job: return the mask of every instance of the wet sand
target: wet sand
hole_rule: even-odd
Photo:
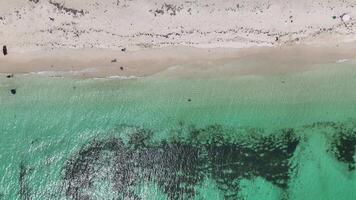
[[[10,53],[0,59],[0,73],[9,74],[38,73],[51,75],[56,74],[60,76],[93,77],[124,76],[122,77],[136,76],[141,77],[155,75],[169,71],[170,75],[175,69],[176,75],[186,76],[187,75],[198,76],[208,70],[221,70],[220,66],[224,66],[229,65],[228,70],[222,70],[220,75],[229,74],[239,75],[254,74],[273,74],[299,72],[311,69],[311,67],[317,64],[321,64],[343,62],[356,59],[356,43],[343,43],[345,44],[321,45],[296,45],[273,47],[259,47],[238,49],[234,48],[210,48],[178,47],[172,47],[131,51],[116,51],[105,49],[82,49],[78,50],[70,49],[62,49],[47,51],[34,51],[22,53]],[[192,75],[191,72],[197,72]]]

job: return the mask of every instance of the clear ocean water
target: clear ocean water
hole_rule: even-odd
[[[356,150],[356,71],[350,61],[345,63],[325,66],[325,70],[309,71],[291,74],[204,78],[167,78],[160,76],[126,80],[112,79],[96,79],[58,78],[33,75],[17,75],[13,78],[0,77],[0,199],[173,199],[214,199],[269,200],[275,199],[308,200],[353,200],[356,196],[356,172],[355,168]],[[11,94],[10,90],[16,88],[16,95]]]

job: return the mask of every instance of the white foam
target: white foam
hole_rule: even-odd
[[[341,59],[337,60],[337,63],[341,63],[346,62],[350,59]]]
[[[88,69],[79,70],[61,71],[45,71],[31,72],[28,74],[32,74],[44,76],[65,76],[76,75],[80,75],[84,73],[93,73],[97,70],[94,68],[86,68]]]
[[[134,76],[109,76],[106,78],[111,79],[120,79],[124,80],[129,79],[137,79],[142,77]]]
[[[92,79],[97,80],[107,80],[116,79],[123,80],[136,79],[141,78],[143,77],[133,76],[116,76],[118,75],[114,76],[100,77],[95,77]]]

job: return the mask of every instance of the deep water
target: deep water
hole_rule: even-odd
[[[16,75],[12,78],[0,77],[0,199],[196,199],[287,200],[316,200],[353,200],[356,195],[356,91],[356,71],[346,67],[336,70],[313,71],[287,75],[250,76],[223,78],[166,78],[158,76],[149,78],[125,80],[84,79],[44,77],[33,75]],[[10,92],[16,88],[16,95]]]

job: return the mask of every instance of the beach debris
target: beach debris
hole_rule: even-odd
[[[54,18],[53,17],[49,17],[50,20],[53,21],[54,21]]]
[[[332,16],[333,20],[334,19],[338,18],[336,16]]]
[[[10,92],[12,95],[15,95],[17,91],[16,89],[11,89]]]
[[[347,23],[347,22],[351,20],[351,17],[345,13],[340,16],[341,20],[346,28],[348,28]]]
[[[293,16],[289,16],[290,22],[293,23]]]
[[[75,16],[84,16],[85,13],[83,9],[79,10],[73,8],[65,7],[64,3],[60,3],[50,0],[49,3],[50,4],[57,8],[58,10],[66,13],[71,14]]]
[[[6,75],[6,78],[13,78],[15,76],[13,74],[10,74]]]
[[[3,55],[7,55],[8,51],[7,53],[7,46],[5,45],[3,45]]]
[[[188,98],[188,102],[191,102],[191,100],[192,99]]]
[[[275,41],[278,41],[279,39],[279,37],[277,35],[275,38]]]
[[[340,16],[342,21],[345,22],[347,22],[351,20],[351,19],[350,15],[349,15],[345,13]]]
[[[123,71],[125,69],[121,66],[120,65],[120,70]]]
[[[121,51],[124,52],[126,51],[126,48],[122,48]]]
[[[167,14],[173,16],[174,16],[182,10],[183,10],[183,7],[172,4],[163,3],[160,8],[156,8],[154,11],[153,9],[147,10],[151,13],[154,14],[155,18],[158,15],[162,15]],[[190,12],[189,10],[188,12]]]
[[[31,2],[35,3],[35,4],[40,2],[38,1],[40,0],[28,0]]]
[[[117,59],[113,59],[112,61],[111,59],[111,63],[113,63],[117,62]]]

